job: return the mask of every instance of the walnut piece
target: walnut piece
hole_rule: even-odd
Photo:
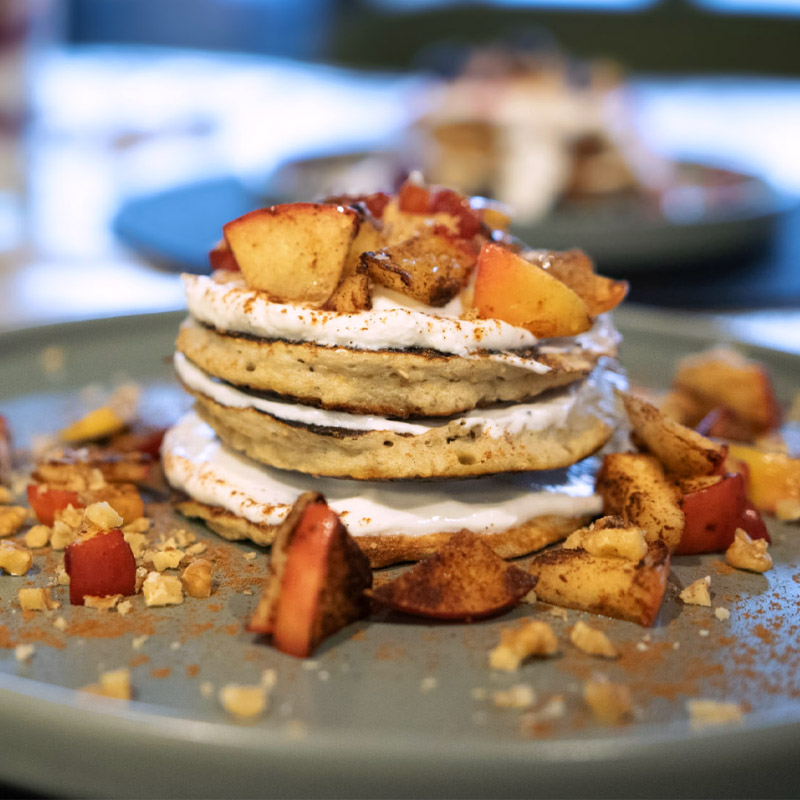
[[[264,712],[268,704],[269,690],[265,685],[242,685],[230,683],[222,687],[219,692],[219,701],[226,711],[240,718],[251,718],[259,715]]]
[[[98,682],[83,687],[82,691],[106,697],[124,700],[131,700],[130,671],[126,668],[119,668],[121,669],[107,671],[100,674]]]
[[[601,722],[608,724],[620,724],[630,718],[633,712],[633,701],[628,687],[623,684],[612,683],[604,679],[597,678],[584,682],[583,695],[585,700],[592,710],[596,719]]]
[[[13,541],[0,541],[0,568],[11,575],[20,576],[26,574],[33,564],[33,558],[31,552],[23,546]]]
[[[712,725],[728,724],[741,722],[743,710],[739,703],[721,702],[705,699],[692,699],[687,701],[687,707],[690,717],[691,728],[700,728]]]
[[[52,532],[50,528],[45,525],[39,524],[31,527],[26,533],[24,537],[26,546],[33,549],[38,549],[47,546]]]
[[[689,605],[695,605],[711,607],[710,586],[710,576],[706,576],[695,581],[683,589],[679,596],[683,603]]]
[[[11,536],[17,533],[24,523],[27,517],[27,511],[24,507],[18,506],[0,506],[0,538]]]
[[[183,600],[183,592],[180,579],[174,576],[170,576],[155,572],[149,572],[142,585],[146,606],[164,606],[181,604]]]
[[[515,671],[525,658],[532,656],[546,657],[555,654],[558,649],[558,641],[551,627],[546,622],[530,620],[524,620],[522,624],[512,629],[508,629],[501,631],[501,643],[489,653],[490,668],[497,670]]]
[[[619,653],[604,633],[598,629],[592,628],[582,621],[578,621],[572,629],[570,633],[570,639],[573,644],[581,650],[589,654],[609,658],[617,658]]]
[[[726,562],[735,568],[745,570],[762,573],[772,568],[773,564],[772,559],[768,551],[768,542],[764,539],[753,540],[743,529],[737,527],[734,540],[726,552]]]
[[[48,588],[38,588],[26,587],[18,590],[18,600],[23,610],[46,611],[60,607],[60,604],[52,599]]]
[[[205,598],[211,596],[212,584],[212,563],[206,559],[197,559],[188,565],[184,570],[181,576],[183,587],[187,595],[196,598]]]

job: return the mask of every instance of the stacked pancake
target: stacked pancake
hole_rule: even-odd
[[[450,192],[436,208],[436,193],[410,183],[411,189],[428,192],[428,208],[409,211],[408,187],[394,197],[339,198],[323,204],[287,204],[253,212],[225,226],[226,239],[213,260],[220,266],[210,277],[184,276],[189,316],[179,332],[174,363],[181,383],[195,397],[195,409],[164,438],[163,463],[169,482],[187,495],[178,508],[228,538],[246,538],[267,545],[297,496],[307,490],[322,491],[375,566],[424,556],[462,528],[481,533],[503,557],[521,555],[561,538],[600,510],[580,461],[606,443],[614,425],[613,372],[607,361],[615,355],[618,338],[607,313],[609,290],[618,303],[625,286],[596,276],[583,254],[524,253],[486,222],[491,216]],[[559,286],[554,303],[560,309],[561,288],[580,299],[581,313],[546,310],[543,319],[521,326],[493,314],[496,266],[509,260]],[[575,291],[557,275],[570,275]]]

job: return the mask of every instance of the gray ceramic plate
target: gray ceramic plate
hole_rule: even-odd
[[[323,644],[312,662],[286,657],[241,630],[264,571],[265,554],[255,547],[225,544],[199,526],[192,528],[218,552],[223,578],[216,596],[168,610],[137,606],[118,630],[103,616],[99,627],[84,622],[105,613],[71,608],[62,589],[55,591],[63,606],[55,612],[26,619],[13,603],[20,585],[44,583],[45,574],[36,570],[26,578],[0,577],[0,779],[50,794],[121,796],[679,796],[790,796],[800,787],[800,544],[797,527],[771,525],[776,568],[764,576],[728,572],[715,557],[676,559],[661,617],[650,631],[624,622],[593,618],[623,650],[618,662],[601,662],[574,650],[566,637],[570,625],[587,615],[569,611],[566,621],[539,609],[559,635],[563,647],[558,658],[525,664],[516,674],[494,674],[487,667],[487,651],[498,642],[500,629],[533,610],[529,605],[501,618],[473,625],[436,625],[384,616],[353,625]],[[4,335],[0,352],[0,407],[23,442],[33,433],[57,429],[76,406],[77,391],[87,384],[129,377],[145,384],[148,402],[173,412],[186,403],[172,383],[167,362],[180,315],[172,314],[74,324]],[[623,358],[635,380],[661,386],[677,356],[717,340],[716,330],[691,320],[631,310],[617,317],[626,336]],[[614,729],[595,724],[581,701],[581,683],[595,671],[629,685],[638,711],[632,723]],[[265,668],[278,673],[268,712],[251,725],[234,722],[202,687],[256,682]],[[740,724],[696,730],[690,726],[684,701],[698,697],[743,703],[749,710]],[[129,666],[137,699],[127,705],[74,691],[97,679],[99,669]],[[712,609],[682,606],[675,596],[681,585],[711,574],[714,605],[730,610],[730,620],[719,620]],[[774,351],[750,350],[768,361],[784,400],[797,389],[798,359]],[[491,694],[519,683],[534,687],[538,701],[529,709],[500,709]],[[63,348],[64,370],[50,373],[42,368],[42,349],[52,345]],[[557,694],[563,698],[565,715],[549,720],[540,713]],[[15,643],[36,645],[28,662],[15,659]],[[61,614],[72,635],[61,634],[51,621]]]

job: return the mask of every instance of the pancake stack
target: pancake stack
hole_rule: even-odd
[[[425,556],[462,528],[480,533],[505,558],[530,552],[564,536],[601,508],[580,461],[606,443],[614,428],[613,362],[619,338],[606,312],[624,296],[626,286],[595,275],[584,254],[526,251],[502,232],[503,217],[453,193],[408,182],[396,196],[337,197],[322,203],[294,203],[259,210],[225,225],[225,240],[212,254],[212,276],[184,276],[189,314],[176,339],[175,369],[180,382],[195,398],[195,409],[166,435],[162,456],[167,479],[185,495],[178,508],[204,520],[220,535],[268,544],[297,496],[307,490],[322,491],[376,566]],[[512,274],[512,300],[530,295],[527,273],[545,284],[533,305],[545,306],[521,325],[501,296],[508,269],[522,269],[522,282]]]

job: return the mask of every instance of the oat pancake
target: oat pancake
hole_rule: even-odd
[[[614,355],[616,347],[611,344],[590,349],[577,342],[553,352],[537,347],[526,351],[527,358],[546,368],[541,373],[510,360],[505,361],[478,354],[468,358],[427,350],[360,350],[352,348],[324,346],[309,342],[294,342],[263,339],[236,332],[219,331],[190,319],[181,326],[175,347],[206,372],[238,386],[294,398],[305,404],[360,413],[398,416],[448,416],[499,402],[524,402],[548,390],[562,386],[587,376],[602,357]]]
[[[559,472],[481,478],[463,481],[370,483],[320,478],[277,470],[256,463],[222,445],[211,429],[192,411],[166,434],[162,455],[164,470],[171,484],[189,496],[177,506],[183,513],[204,519],[213,530],[228,539],[249,539],[260,545],[270,545],[276,529],[298,495],[310,488],[323,492],[375,567],[400,561],[415,560],[433,552],[451,535],[465,528],[485,536],[487,542],[504,558],[519,556],[558,541],[600,511],[601,500],[592,493],[591,471],[580,465]]]
[[[614,419],[614,398],[608,370],[598,367],[589,378],[543,395],[533,402],[473,411],[456,417],[401,420],[331,411],[265,398],[224,383],[203,372],[180,354],[175,355],[176,370],[185,388],[195,396],[197,413],[214,429],[225,444],[266,465],[318,475],[366,480],[385,480],[423,478],[456,478],[507,472],[553,469],[570,465],[600,448],[612,434]]]

